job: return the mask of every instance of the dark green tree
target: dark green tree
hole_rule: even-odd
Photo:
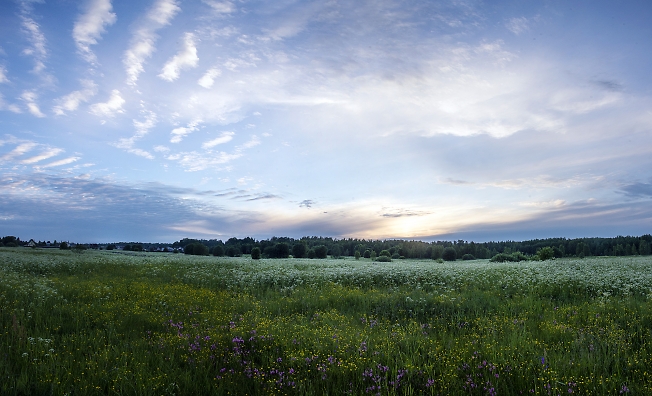
[[[435,260],[440,259],[442,258],[444,250],[444,247],[441,245],[434,245],[432,248],[432,254],[431,258]]]
[[[442,259],[446,261],[455,261],[457,257],[457,253],[454,247],[446,247],[443,251],[442,255]]]
[[[190,255],[209,255],[209,250],[207,246],[203,244],[198,242],[193,242],[195,243],[188,244],[184,249],[184,253]]]
[[[316,246],[314,249],[315,257],[319,259],[323,259],[327,258],[327,254],[328,250],[326,246],[324,245],[319,245],[321,246]]]
[[[259,260],[261,256],[261,251],[259,247],[253,247],[251,251],[251,258],[255,260]]]
[[[241,256],[241,253],[239,249],[235,246],[227,246],[226,250],[225,252],[227,256],[232,257],[237,257]]]
[[[280,242],[275,245],[275,247],[276,253],[278,258],[288,258],[290,254],[290,249],[288,244],[284,242]]]
[[[305,244],[301,242],[300,242],[293,244],[292,250],[292,254],[294,258],[303,258],[305,257],[307,252],[307,248]]]
[[[548,246],[541,249],[537,252],[538,259],[544,261],[549,260],[555,257],[555,252],[553,248]]]
[[[217,245],[213,247],[212,252],[213,256],[224,256],[224,249],[222,245]]]

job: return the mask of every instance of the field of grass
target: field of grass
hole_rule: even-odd
[[[25,248],[5,248],[0,250],[0,395],[184,395],[188,394],[391,395],[397,394],[464,395],[652,394],[652,304],[652,261],[649,257],[599,258],[497,264],[483,260],[446,263],[404,260],[378,264],[367,260],[259,260],[159,254],[136,254],[32,250]]]

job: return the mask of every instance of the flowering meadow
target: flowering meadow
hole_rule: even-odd
[[[608,257],[513,263],[491,263],[486,260],[447,262],[400,260],[386,263],[349,259],[330,260],[222,258],[166,254],[93,251],[79,252],[0,247],[0,395],[184,395],[188,394],[243,395],[418,395],[589,395],[652,394],[652,260],[648,257]]]

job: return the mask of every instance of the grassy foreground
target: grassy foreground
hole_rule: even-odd
[[[596,258],[500,264],[483,261],[444,263],[399,260],[391,263],[374,263],[368,260],[259,260],[154,254],[126,255],[122,253],[50,251],[9,248],[0,251],[0,395],[82,395],[287,394],[292,395],[391,394],[466,395],[651,394],[652,262],[650,258]]]

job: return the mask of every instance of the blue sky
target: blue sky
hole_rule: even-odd
[[[173,241],[185,237],[210,238],[292,236],[491,240],[594,236],[639,235],[652,232],[652,26],[652,4],[644,1],[395,1],[113,0],[18,0],[0,2],[0,234],[40,240],[104,241]]]

